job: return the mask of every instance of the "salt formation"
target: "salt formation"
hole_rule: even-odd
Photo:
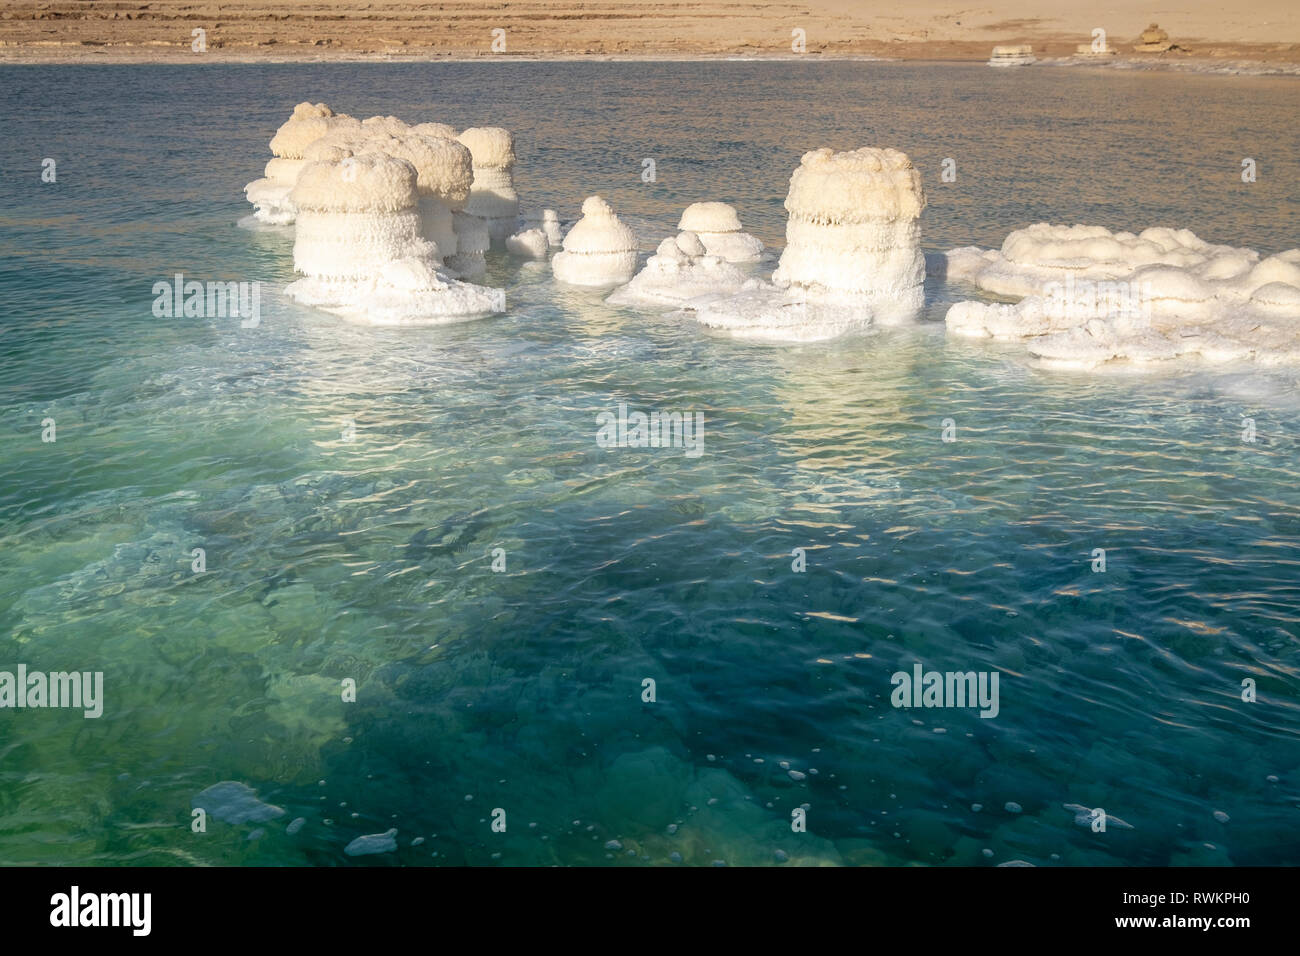
[[[470,150],[454,139],[442,135],[443,124],[421,124],[427,135],[410,128],[394,133],[374,130],[384,127],[392,128],[391,118],[373,117],[384,122],[367,127],[371,120],[364,121],[359,130],[346,128],[330,132],[309,145],[304,152],[306,160],[338,162],[362,153],[379,153],[409,161],[417,170],[417,189],[422,235],[436,245],[442,260],[455,256],[459,249],[452,216],[463,208],[468,197],[473,176]]]
[[[679,231],[694,232],[703,244],[709,255],[717,256],[729,262],[751,262],[760,259],[764,247],[761,241],[743,231],[739,218],[734,207],[722,202],[700,202],[690,205],[685,209],[677,227]]]
[[[519,211],[519,201],[513,185],[512,174],[515,159],[513,135],[507,130],[496,127],[468,128],[460,134],[459,141],[467,147],[472,155],[473,169],[473,184],[466,211],[485,220],[491,240],[502,243],[516,228]]]
[[[926,261],[920,249],[919,218],[926,204],[919,173],[906,155],[896,150],[866,147],[836,154],[827,147],[805,154],[793,176],[785,205],[790,214],[787,223],[787,242],[772,281],[807,290],[810,296],[856,302],[864,298],[879,311],[902,313],[921,308]]]
[[[507,252],[527,258],[542,259],[552,250],[562,247],[563,235],[558,217],[554,210],[546,209],[539,212],[532,212],[521,215],[520,219],[523,229],[506,239]]]
[[[1138,234],[1110,231],[1100,227],[1038,224],[1009,234],[1000,251],[969,247],[948,252],[942,261],[949,281],[967,281],[986,291],[1022,300],[1013,305],[965,301],[952,306],[945,319],[950,332],[959,335],[1025,341],[1031,354],[1049,364],[1085,368],[1112,362],[1146,363],[1195,356],[1214,362],[1251,359],[1264,364],[1300,364],[1300,248],[1263,258],[1254,250],[1207,243],[1189,231],[1155,227]]]
[[[311,162],[302,169],[290,198],[299,211],[294,252],[294,268],[305,276],[289,285],[285,293],[297,301],[349,318],[376,324],[442,324],[504,311],[504,293],[456,281],[438,272],[438,247],[423,236],[415,166],[408,160],[378,153],[363,153],[332,162]]]
[[[614,305],[679,307],[693,302],[735,294],[743,287],[747,277],[737,267],[726,262],[718,256],[708,254],[700,238],[694,232],[686,231],[674,237],[664,239],[641,271],[626,285],[615,291],[606,301]]]
[[[926,204],[919,173],[906,155],[896,150],[866,147],[840,153],[824,148],[806,153],[792,176],[785,206],[789,213],[786,246],[770,284],[750,279],[736,296],[709,303],[697,309],[695,319],[708,326],[744,336],[783,341],[815,341],[866,328],[874,321],[897,322],[913,318],[924,302],[925,259],[919,247],[919,217]]]
[[[563,239],[563,250],[552,258],[552,268],[556,279],[569,284],[588,286],[620,285],[631,279],[635,271],[638,255],[638,243],[635,235],[615,214],[610,206],[599,195],[585,199],[582,208],[582,217]]]
[[[264,177],[245,185],[246,198],[254,205],[254,218],[268,224],[287,225],[294,222],[296,211],[288,197],[304,164],[304,151],[310,144],[332,130],[349,129],[359,131],[362,124],[353,117],[334,113],[327,105],[303,102],[296,105],[292,115],[277,131],[270,144],[273,157],[265,168]]]
[[[1002,45],[994,47],[988,65],[997,67],[1030,65],[1036,62],[1031,45]]]
[[[453,213],[453,227],[456,241],[454,254],[446,257],[447,266],[462,278],[470,278],[482,275],[486,272],[486,253],[490,247],[490,238],[488,226],[485,220],[466,211],[460,210]]]
[[[541,228],[529,228],[521,231],[507,238],[506,243],[507,251],[520,257],[534,259],[542,259],[546,257],[551,247],[546,233]]]
[[[1117,52],[1112,46],[1111,48],[1103,37],[1100,43],[1096,48],[1092,43],[1084,44],[1077,44],[1076,49],[1075,56],[1085,58],[1103,58],[1115,56]]]
[[[1168,34],[1153,22],[1141,35],[1139,44],[1134,47],[1135,52],[1150,53],[1164,53],[1176,48],[1173,44],[1169,42]]]

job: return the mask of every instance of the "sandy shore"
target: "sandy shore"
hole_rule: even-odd
[[[984,61],[995,43],[1029,43],[1039,57],[1067,57],[1098,28],[1105,29],[1111,46],[1134,65],[1292,67],[1300,63],[1300,5],[1291,0],[1258,0],[1245,9],[1227,9],[1217,0],[1176,0],[1173,10],[1106,1],[1085,10],[1071,0],[1001,0],[972,4],[919,0],[881,11],[859,0],[743,3],[539,0],[414,2],[326,0],[274,4],[256,0],[155,0],[151,2],[60,0],[7,0],[0,17],[0,62],[287,62],[350,59],[435,60],[498,57],[514,59],[587,57],[646,58],[795,55],[796,31],[803,31],[805,55]],[[1181,49],[1161,54],[1133,54],[1139,33],[1154,18]],[[194,50],[196,29],[204,30],[205,50]]]

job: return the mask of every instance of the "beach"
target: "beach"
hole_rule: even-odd
[[[1117,56],[1106,58],[1114,64],[1269,72],[1300,65],[1300,8],[1284,0],[1269,0],[1233,10],[1208,0],[1188,0],[1176,14],[1113,2],[1085,8],[1061,1],[1002,0],[974,5],[925,0],[902,7],[879,8],[846,0],[756,4],[713,2],[634,3],[629,0],[494,3],[481,0],[446,0],[436,3],[327,1],[270,5],[262,0],[118,2],[86,4],[71,0],[13,0],[0,15],[0,62],[240,62],[288,62],[371,59],[412,61],[473,58],[558,59],[585,57],[668,59],[707,57],[873,57],[915,60],[986,60],[994,44],[1030,44],[1038,57],[1067,58],[1102,28]],[[1176,48],[1159,54],[1134,54],[1141,33],[1152,20],[1158,21]]]

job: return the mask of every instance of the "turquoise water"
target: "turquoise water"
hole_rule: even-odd
[[[509,315],[446,329],[361,329],[286,302],[292,237],[240,228],[243,184],[261,174],[268,138],[298,100],[323,100],[348,113],[508,126],[519,136],[521,196],[573,218],[584,195],[604,194],[653,247],[692,200],[731,200],[753,232],[780,250],[787,178],[806,148],[896,145],[918,162],[931,200],[923,221],[927,249],[1000,242],[1008,230],[1045,219],[1134,229],[1163,223],[1270,253],[1297,245],[1300,86],[1291,80],[951,66],[804,62],[1,68],[0,216],[0,669],[104,671],[104,717],[63,710],[0,710],[0,863],[617,865],[810,863],[963,865],[1286,864],[1300,863],[1300,414],[1296,371],[1180,368],[1143,376],[1051,374],[1028,366],[1022,349],[946,339],[941,316],[966,291],[933,283],[921,325],[817,346],[778,349],[714,338],[683,322],[603,306],[599,295],[554,286],[546,269],[495,257],[488,280],[508,289]],[[194,279],[262,281],[262,321],[153,318],[152,285],[178,271]],[[623,403],[634,409],[704,412],[705,454],[597,447],[595,414]],[[917,661],[928,669],[1000,672],[1000,711],[892,708],[890,676]],[[222,780],[241,781],[284,815],[191,832],[191,800]],[[395,828],[398,851],[354,859],[342,851],[354,837]],[[1097,807],[1130,826],[1093,834],[1064,804]],[[1239,182],[1243,156],[1259,161],[1259,182]],[[957,159],[957,183],[938,182],[945,157]],[[791,810],[804,804],[808,832],[791,832]],[[57,183],[40,182],[42,158],[57,160]],[[641,182],[642,158],[656,158],[658,182]],[[1258,440],[1242,442],[1242,417],[1255,419]],[[1244,678],[1257,681],[1258,701],[1241,701]]]

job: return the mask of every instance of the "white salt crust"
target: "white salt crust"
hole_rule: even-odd
[[[498,127],[475,127],[464,130],[459,136],[459,141],[467,147],[472,155],[473,167],[473,185],[466,208],[467,212],[485,219],[491,240],[501,244],[516,229],[519,213],[519,199],[513,184],[512,171],[516,160],[513,136],[509,131]]]
[[[606,300],[609,304],[656,308],[695,305],[738,293],[748,278],[741,270],[717,256],[708,254],[699,237],[694,232],[684,231],[677,236],[664,239],[641,271],[631,281],[614,292]]]
[[[288,225],[294,222],[296,211],[288,197],[303,163],[306,148],[317,139],[331,131],[349,128],[361,129],[361,122],[352,117],[335,113],[325,104],[312,104],[304,102],[297,105],[289,119],[280,127],[270,142],[273,158],[266,166],[263,178],[249,183],[245,188],[246,197],[254,206],[254,218],[259,222],[278,225]]]
[[[696,319],[706,326],[735,335],[774,341],[817,341],[864,329],[876,322],[899,322],[913,320],[924,302],[925,257],[920,249],[919,218],[926,204],[920,176],[906,155],[896,150],[867,147],[840,153],[824,148],[806,153],[792,176],[787,200],[787,244],[770,283],[750,282],[735,298],[712,301],[696,311]]]
[[[1042,223],[1011,233],[998,251],[964,247],[934,258],[933,269],[953,281],[968,282],[987,292],[1020,299],[1015,305],[960,301],[946,313],[947,330],[956,335],[1025,342],[1030,354],[1050,365],[1085,369],[1107,364],[1138,367],[1185,357],[1214,362],[1250,360],[1267,365],[1300,364],[1300,248],[1263,258],[1255,250],[1207,243],[1189,231],[1154,227],[1137,234],[1081,225],[1067,226]]]
[[[380,153],[363,153],[332,162],[308,162],[289,197],[299,211],[294,246],[294,269],[305,276],[286,287],[286,293],[295,300],[355,321],[379,325],[445,324],[504,311],[504,292],[460,282],[439,272],[440,250],[422,234],[423,224],[419,210],[418,173],[411,161]]]
[[[690,231],[697,235],[709,254],[736,263],[757,261],[761,257],[764,247],[759,239],[742,231],[742,225],[734,207],[722,202],[700,202],[688,206],[684,211],[677,227],[680,231]]]
[[[635,235],[614,213],[611,207],[598,195],[584,200],[581,218],[563,239],[563,250],[552,257],[551,264],[556,280],[570,284],[597,287],[623,284],[631,279],[636,269],[638,254],[638,243]]]

